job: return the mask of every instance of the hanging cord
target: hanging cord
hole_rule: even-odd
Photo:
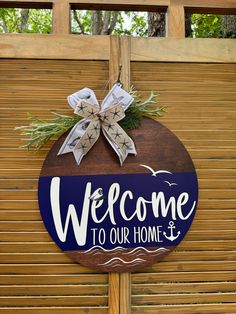
[[[117,74],[114,74],[110,76],[107,81],[106,80],[103,88],[102,91],[103,95],[102,93],[103,97],[101,98],[104,98],[107,91],[107,88],[109,84],[111,81],[112,80],[113,80],[116,75]],[[115,84],[119,84],[122,88],[123,85],[121,81],[122,66],[120,63],[119,68],[117,80],[113,83]]]
[[[122,83],[120,79],[121,79],[122,67],[121,63],[119,66],[119,68],[118,77],[116,82],[114,83],[117,84],[118,84],[122,87],[123,84]]]

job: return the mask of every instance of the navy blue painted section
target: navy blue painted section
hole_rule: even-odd
[[[80,221],[84,198],[84,194],[87,182],[91,182],[92,186],[92,193],[98,188],[103,188],[104,201],[101,207],[97,209],[98,218],[101,218],[107,209],[108,203],[108,193],[110,186],[114,183],[119,183],[121,191],[120,195],[114,206],[114,216],[116,225],[112,224],[109,215],[100,225],[94,222],[89,212],[87,237],[85,246],[79,246],[76,242],[72,225],[70,220],[67,236],[65,242],[61,242],[56,231],[52,214],[50,198],[50,185],[53,177],[39,177],[38,197],[41,214],[45,225],[52,238],[62,250],[66,251],[71,250],[85,250],[89,249],[95,245],[102,245],[97,240],[93,241],[91,228],[105,229],[106,237],[106,242],[101,246],[106,249],[111,249],[120,246],[127,248],[141,246],[146,247],[169,246],[175,246],[179,244],[187,232],[193,220],[197,204],[188,220],[182,220],[178,217],[174,220],[169,210],[167,217],[154,217],[151,203],[147,203],[147,213],[145,221],[139,221],[136,216],[130,221],[125,221],[121,215],[119,205],[122,194],[129,189],[133,194],[133,200],[127,198],[126,205],[126,212],[127,216],[131,216],[136,207],[136,201],[138,197],[142,197],[147,200],[151,201],[152,192],[164,192],[166,201],[173,196],[177,200],[181,193],[186,192],[189,194],[189,199],[186,205],[183,206],[183,212],[185,216],[190,210],[194,201],[197,203],[198,195],[198,186],[196,172],[188,173],[159,174],[155,177],[149,173],[141,174],[118,174],[102,175],[80,176],[66,176],[60,177],[60,206],[62,225],[64,227],[69,204],[73,204],[76,209],[78,220]],[[126,243],[110,243],[110,232],[112,228],[121,228],[124,227],[128,228],[128,234]],[[168,237],[170,233],[169,224],[172,220],[176,229],[173,229],[174,237],[180,231],[179,237],[173,241],[168,240],[163,233],[164,231]],[[140,244],[138,235],[142,227],[144,238],[147,230],[149,232],[150,240]],[[157,241],[151,237],[152,233],[156,226],[159,226],[159,238]],[[179,184],[172,186],[168,185],[165,180]],[[133,240],[136,239],[136,244]]]

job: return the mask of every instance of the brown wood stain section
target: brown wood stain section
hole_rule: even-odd
[[[172,172],[193,172],[194,168],[193,164],[187,152],[180,141],[176,137],[176,136],[160,123],[146,117],[139,128],[130,132],[130,135],[136,144],[137,156],[129,155],[121,168],[118,157],[103,135],[101,134],[97,142],[83,159],[79,168],[72,153],[59,156],[57,154],[65,139],[68,133],[62,136],[54,145],[43,165],[41,176],[58,176],[86,175],[97,174],[113,174],[144,173],[149,171],[138,165],[143,164],[148,165],[156,169],[166,169]]]

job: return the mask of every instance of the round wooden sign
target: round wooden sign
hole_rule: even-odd
[[[198,193],[197,177],[193,163],[186,149],[177,137],[168,129],[160,123],[146,118],[139,129],[133,130],[130,134],[136,144],[137,156],[128,156],[122,168],[116,155],[105,138],[101,135],[98,141],[78,166],[75,161],[72,153],[59,156],[57,154],[67,134],[63,135],[54,145],[48,154],[40,174],[38,191],[40,211],[46,228],[54,241],[67,255],[77,262],[86,266],[109,272],[134,271],[160,260],[177,246],[185,236],[193,220],[197,205]]]

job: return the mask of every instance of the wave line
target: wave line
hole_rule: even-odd
[[[162,251],[166,252],[169,251],[169,250],[163,247],[164,248],[159,248],[153,251],[151,251],[145,248],[146,247],[141,247],[141,246],[136,248],[135,247],[132,251],[123,253],[128,255],[133,253],[137,251],[138,250],[143,250],[147,252],[148,253],[154,253]]]
[[[125,264],[130,264],[136,262],[136,263],[139,262],[145,262],[147,261],[139,258],[137,258],[133,260],[128,262],[123,260],[123,259],[116,257],[113,258],[106,262],[102,264],[98,264],[101,265],[107,265],[107,264],[112,262],[115,261],[119,261]]]
[[[94,246],[88,250],[83,253],[88,253],[95,249],[101,249],[106,252],[111,252],[115,250],[122,250],[126,249],[120,246],[116,247],[112,249],[108,250],[98,245],[96,245]]]

